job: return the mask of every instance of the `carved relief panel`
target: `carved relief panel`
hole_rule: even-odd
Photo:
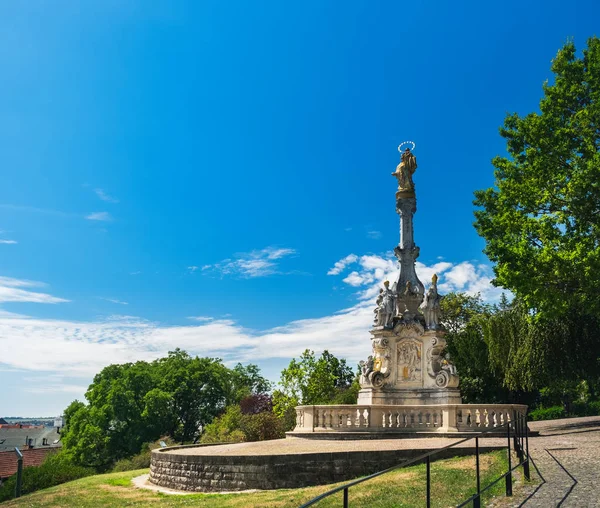
[[[397,382],[401,385],[411,385],[422,386],[423,382],[423,361],[422,342],[411,338],[399,341],[397,345]]]

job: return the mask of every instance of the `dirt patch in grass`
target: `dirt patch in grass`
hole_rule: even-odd
[[[469,457],[466,457],[449,461],[444,465],[445,469],[476,470],[476,459],[473,455]],[[493,465],[495,461],[493,457],[489,455],[480,455],[480,471],[486,471]]]

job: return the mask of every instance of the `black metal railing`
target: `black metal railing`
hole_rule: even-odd
[[[425,462],[426,466],[426,507],[431,508],[431,458],[440,453],[475,439],[476,478],[476,492],[472,496],[456,505],[457,508],[463,507],[472,503],[473,508],[481,508],[481,496],[499,482],[505,479],[505,490],[506,496],[512,496],[512,481],[513,471],[522,466],[524,477],[530,481],[529,437],[528,433],[527,418],[526,414],[518,414],[514,411],[512,420],[489,431],[482,432],[475,436],[465,438],[445,447],[421,455],[413,459],[370,475],[347,483],[330,490],[304,503],[300,508],[304,508],[314,505],[323,499],[343,490],[343,508],[349,508],[349,489],[355,486],[387,473],[415,464]],[[505,435],[508,464],[507,471],[482,488],[480,470],[480,455],[479,440],[483,437],[500,437]],[[519,462],[513,466],[511,454],[514,450]]]

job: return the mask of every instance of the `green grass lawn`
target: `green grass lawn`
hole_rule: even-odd
[[[132,478],[147,473],[148,469],[92,476],[40,491],[2,504],[7,507],[94,507],[148,506],[167,507],[189,506],[206,507],[296,507],[308,500],[332,488],[334,485],[321,486],[292,490],[287,489],[238,494],[195,494],[179,496],[161,494],[144,489],[137,489],[131,483]],[[416,507],[425,506],[425,465],[420,465],[397,470],[350,489],[349,506],[390,507]],[[432,506],[439,507],[454,506],[475,492],[475,457],[463,457],[432,462]],[[481,455],[482,487],[507,470],[507,464],[505,451]],[[338,507],[342,505],[342,492],[317,503],[317,507]],[[491,491],[486,498],[503,495],[504,481],[500,481]]]

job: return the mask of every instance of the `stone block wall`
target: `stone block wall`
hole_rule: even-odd
[[[264,490],[286,488],[299,488],[308,486],[328,484],[352,479],[377,472],[424,454],[425,450],[409,450],[387,451],[321,453],[277,455],[227,456],[201,455],[201,449],[194,455],[177,454],[177,448],[153,450],[150,474],[150,481],[156,485],[177,490],[202,492],[233,491],[256,489]],[[473,448],[454,448],[438,453],[435,459],[474,454]],[[482,453],[496,448],[482,448]]]

